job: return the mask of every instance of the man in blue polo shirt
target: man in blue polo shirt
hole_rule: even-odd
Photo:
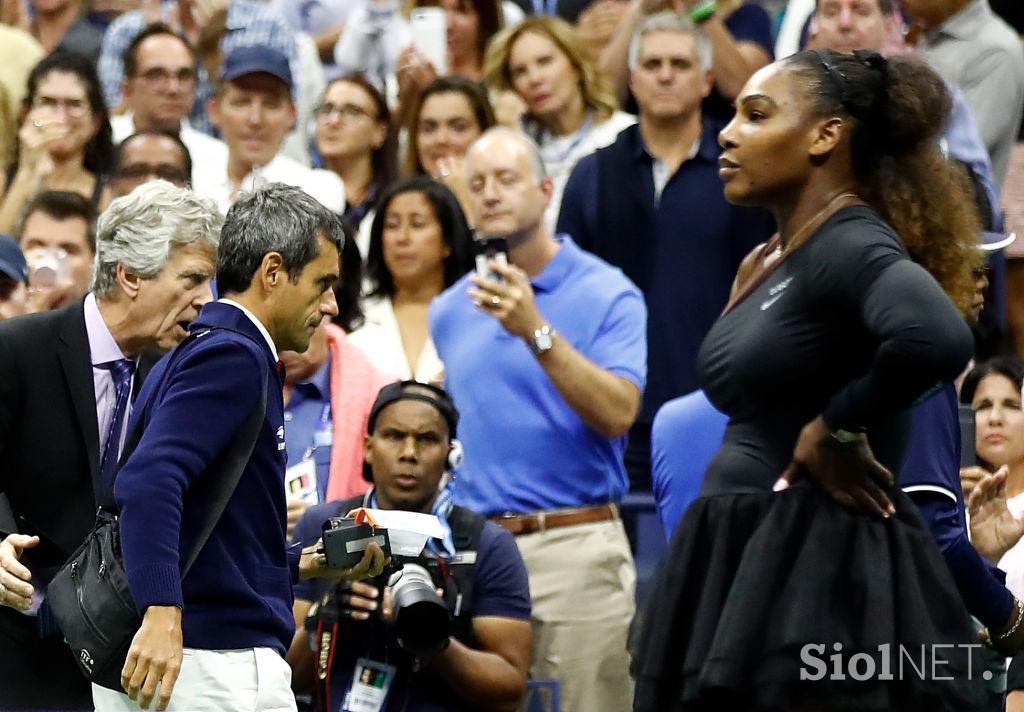
[[[593,712],[630,710],[633,696],[624,641],[634,608],[635,568],[615,503],[625,494],[628,483],[622,459],[627,432],[637,414],[646,377],[646,311],[639,290],[618,270],[578,248],[569,235],[551,236],[541,220],[553,191],[534,143],[517,131],[499,128],[486,132],[466,154],[469,206],[479,232],[506,237],[510,265],[489,261],[497,279],[466,276],[434,301],[430,314],[431,334],[446,368],[446,385],[462,415],[465,462],[456,490],[456,502],[493,518],[514,534],[528,571],[533,608],[532,677],[560,680],[563,711]]]
[[[650,490],[650,434],[653,417],[662,403],[698,388],[696,365],[699,346],[726,304],[737,267],[749,250],[773,234],[773,222],[765,211],[733,206],[725,200],[718,172],[719,148],[715,129],[704,124],[700,105],[712,88],[711,47],[706,37],[685,17],[667,11],[647,18],[637,31],[630,50],[631,89],[639,104],[639,123],[622,132],[614,144],[581,160],[569,178],[560,213],[558,231],[570,233],[580,246],[621,269],[644,293],[648,309],[648,382],[640,415],[630,433],[626,464],[633,489]]]

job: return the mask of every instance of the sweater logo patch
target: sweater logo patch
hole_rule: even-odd
[[[785,290],[793,280],[793,277],[789,277],[778,284],[769,289],[769,299],[765,300],[760,306],[760,310],[764,311],[771,307],[772,305],[782,297]]]
[[[277,431],[276,435],[278,440],[278,450],[282,451],[286,449],[285,437],[285,433],[284,426],[280,426]]]

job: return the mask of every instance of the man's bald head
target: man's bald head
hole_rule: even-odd
[[[518,146],[526,153],[533,173],[537,180],[541,181],[548,176],[537,144],[522,131],[503,126],[496,126],[485,131],[470,147],[467,152],[467,162],[470,154],[478,147],[482,151],[487,151],[489,146],[497,145],[512,146]]]
[[[552,184],[546,173],[539,150],[534,142],[522,132],[504,127],[497,127],[488,130],[470,147],[466,155],[466,174],[469,191],[469,206],[476,228],[486,234],[507,236],[513,243],[533,235],[541,225],[543,214],[552,196]]]

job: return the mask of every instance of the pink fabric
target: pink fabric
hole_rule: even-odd
[[[362,476],[364,458],[364,442],[370,409],[379,391],[383,386],[398,380],[377,370],[359,348],[349,344],[344,330],[334,325],[326,325],[331,361],[330,385],[334,433],[326,497],[328,501],[350,498],[364,493],[370,485]]]

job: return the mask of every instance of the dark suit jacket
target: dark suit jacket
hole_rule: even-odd
[[[99,439],[90,353],[82,301],[58,310],[0,321],[0,493],[7,495],[19,532],[41,537],[41,545],[26,552],[25,562],[34,573],[45,574],[62,564],[83,540],[94,524],[96,508],[93,486],[99,463]],[[141,358],[135,381],[136,390],[156,357]]]

